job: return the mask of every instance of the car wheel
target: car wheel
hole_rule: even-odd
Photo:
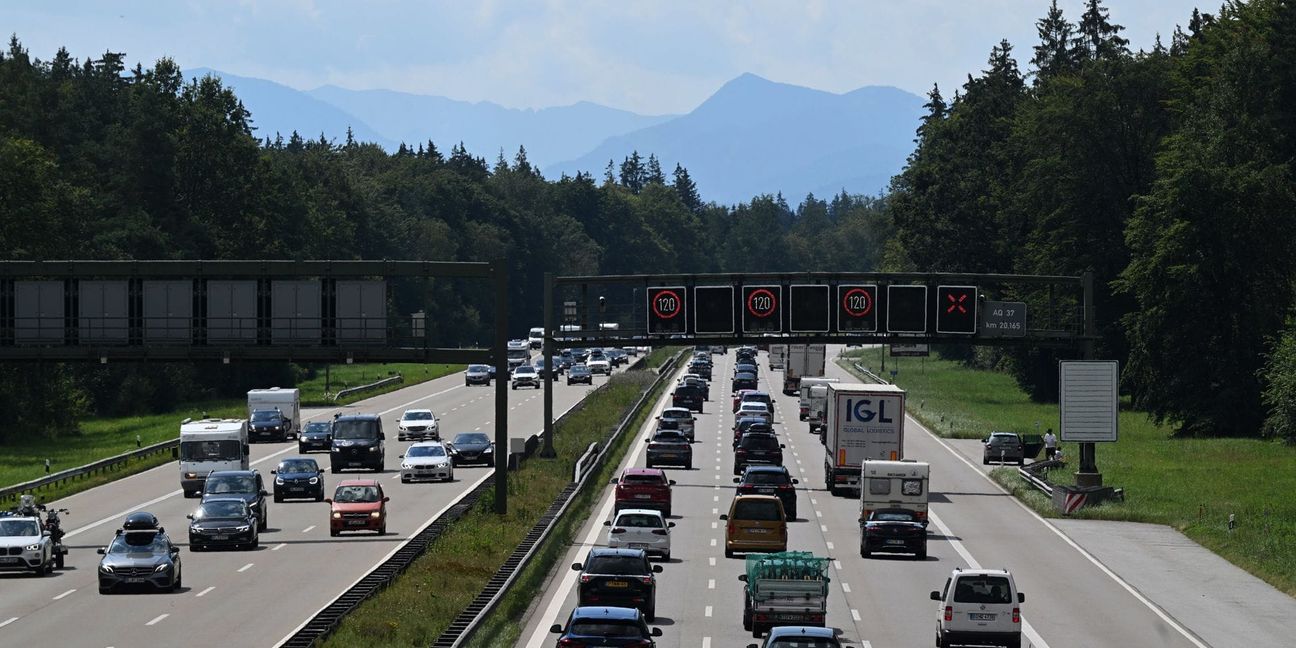
[[[387,528],[385,522],[384,522],[382,526],[379,527],[378,534],[381,535],[386,535],[387,531]]]
[[[921,561],[925,561],[927,556],[927,552],[925,547],[915,553],[915,560]]]
[[[250,549],[255,549],[259,547],[259,533],[254,535],[250,544]]]
[[[324,498],[324,494],[321,490],[321,492],[317,493],[315,497],[315,501],[318,502],[322,502]]]
[[[332,474],[337,474],[341,471],[338,467],[334,466],[330,466],[330,470]]]
[[[177,572],[176,582],[175,580],[174,587],[176,589],[180,589],[182,586],[182,580],[183,574],[182,569]]]
[[[860,556],[863,558],[871,558],[871,551],[866,549],[865,545],[861,544],[860,549]]]
[[[511,387],[512,390],[516,390],[517,389],[517,385],[515,384],[514,383]]]
[[[983,465],[989,465],[990,463],[989,459],[984,457],[983,458]]]
[[[726,548],[724,552],[724,556],[727,558],[732,558],[734,557],[734,553],[731,549]]]
[[[684,466],[685,470],[691,470],[693,469],[693,465],[691,461],[687,461],[689,462],[685,462]]]
[[[649,623],[655,622],[655,604],[646,610],[644,614],[645,620]]]
[[[764,632],[764,628],[761,624],[753,623],[751,628],[752,636],[755,638],[760,638]]]

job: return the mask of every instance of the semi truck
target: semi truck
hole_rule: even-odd
[[[782,552],[769,554],[749,554],[745,561],[746,572],[738,577],[744,584],[743,628],[752,632],[753,637],[760,637],[771,628],[778,626],[825,626],[829,582],[827,568],[831,558],[816,557],[810,552]]]
[[[827,416],[823,436],[825,456],[824,464],[825,486],[833,495],[844,495],[848,490],[859,488],[862,463],[866,460],[883,460],[898,461],[904,458],[903,443],[906,392],[894,385],[851,383],[829,383],[827,387]]]
[[[825,374],[826,344],[806,344],[804,345],[789,345],[787,356],[785,360],[783,390],[785,395],[797,395],[801,379],[805,377],[821,377]]]
[[[250,450],[247,421],[242,419],[228,419],[208,418],[196,421],[185,419],[180,425],[179,466],[182,489],[185,497],[192,497],[202,492],[208,474],[214,471],[249,469]]]

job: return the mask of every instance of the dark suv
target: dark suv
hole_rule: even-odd
[[[733,479],[734,483],[738,485],[736,489],[738,495],[770,495],[778,497],[782,503],[787,520],[791,520],[796,517],[797,505],[795,486],[800,482],[796,479],[791,478],[786,468],[781,466],[748,466],[741,476]]]
[[[644,549],[621,549],[597,548],[591,550],[584,563],[573,563],[572,569],[580,572],[578,595],[578,605],[583,606],[591,605],[636,608],[642,611],[646,620],[650,622],[655,620],[656,573],[663,571],[661,565],[651,565]]]
[[[212,499],[221,499],[236,498],[244,501],[258,520],[260,529],[266,529],[268,522],[268,510],[265,497],[269,494],[265,489],[261,476],[257,470],[235,470],[231,471],[214,471],[207,476],[202,493],[202,503]]]
[[[368,469],[380,472],[384,470],[385,437],[380,417],[372,414],[360,414],[339,417],[334,420],[332,442],[330,453],[331,472],[336,473],[345,468],[355,468]]]
[[[672,395],[672,407],[685,407],[691,410],[699,413],[703,413],[703,406],[705,399],[705,394],[701,388],[693,385],[678,385]]]
[[[749,432],[743,436],[734,450],[734,474],[739,475],[749,464],[762,464],[778,466],[783,466],[783,445],[778,442],[778,438],[772,434]]]
[[[269,440],[286,441],[292,429],[292,421],[285,416],[277,407],[273,409],[258,409],[251,412],[249,423],[249,434],[250,440]]]
[[[1015,433],[1005,432],[992,432],[990,436],[983,440],[983,464],[989,464],[993,461],[1004,463],[1013,462],[1020,466],[1024,464],[1024,446],[1021,437]]]

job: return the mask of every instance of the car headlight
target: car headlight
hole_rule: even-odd
[[[165,571],[171,566],[165,563],[158,565],[155,569],[155,573],[160,573]]]
[[[284,481],[282,477],[276,477],[275,482],[276,485],[283,485]]]
[[[40,551],[42,545],[38,544],[33,544],[24,547],[24,550],[30,552],[36,551]]]
[[[371,518],[378,518],[382,515],[380,511],[374,511],[370,514]]]
[[[378,452],[379,448],[376,446],[372,446],[368,448],[369,453],[370,452]]]
[[[447,449],[449,453],[453,455],[458,453],[457,449],[456,449],[452,446],[448,446]]]
[[[192,472],[188,472],[183,476],[187,479],[194,479],[198,477],[197,473]]]
[[[252,508],[256,508],[259,504],[259,502],[255,501],[249,503],[249,507]]]
[[[319,478],[317,477],[311,477],[309,480],[309,484],[314,485],[319,483]]]
[[[401,465],[401,469],[406,470],[410,469],[411,465],[406,463],[402,463]]]
[[[237,528],[236,526],[235,531],[240,533],[250,531],[251,527],[250,525],[243,525],[238,527]]]
[[[99,569],[101,572],[110,574],[113,573],[113,567],[109,565],[100,565]]]
[[[332,515],[333,519],[340,519],[342,516],[340,512],[333,512]]]

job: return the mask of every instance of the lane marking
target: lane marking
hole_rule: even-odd
[[[715,583],[716,583],[715,579],[709,579],[708,582],[708,589],[715,589]]]
[[[850,611],[852,616],[853,620],[857,622],[861,621],[861,617],[857,609],[852,608]]]
[[[827,533],[827,529],[826,525],[820,524],[821,532]]]
[[[711,648],[711,637],[707,636],[708,637],[703,637],[702,644],[702,648]]]
[[[169,616],[169,614],[161,614],[145,624],[147,626],[152,626],[160,622]]]
[[[714,557],[710,557],[708,558],[709,562],[709,565],[713,567],[716,566],[716,558]]]
[[[704,614],[705,617],[712,617],[713,610],[712,606],[709,605],[705,607]]]
[[[288,545],[286,544],[288,543],[281,543],[271,548],[271,551],[276,551]]]
[[[195,595],[197,596],[195,597],[201,597],[214,590],[214,586],[210,586]]]
[[[826,541],[826,545],[827,549],[831,551],[835,549],[835,547],[834,543],[830,541]]]
[[[20,617],[12,617],[0,623],[0,627],[6,626],[18,620]]]
[[[301,533],[308,533],[313,530],[316,526],[317,525],[312,525],[302,530]]]
[[[850,593],[851,589],[848,583],[842,582],[841,585],[842,588],[845,593]]]
[[[835,569],[839,571],[839,573],[843,569],[841,564],[839,560],[834,559],[833,562]]]
[[[51,598],[56,601],[61,599],[77,591],[78,590],[74,588],[57,595]]]
[[[710,546],[714,547],[717,546],[717,540],[713,537],[710,541]]]
[[[252,567],[253,567],[254,563],[248,563],[242,567],[237,570],[238,574],[244,572]]]

